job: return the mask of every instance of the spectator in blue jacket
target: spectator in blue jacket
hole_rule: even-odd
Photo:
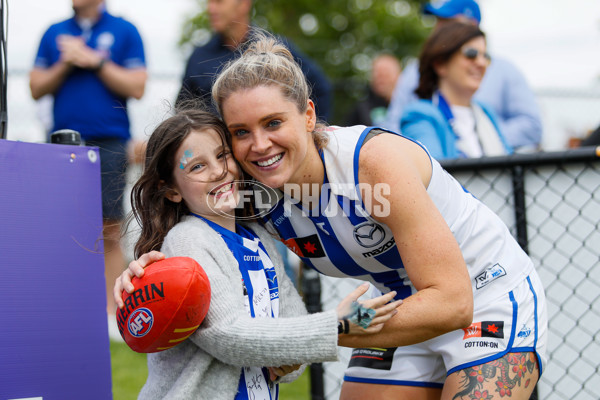
[[[534,94],[523,75],[515,65],[507,60],[494,56],[479,89],[475,94],[475,98],[490,106],[495,112],[498,117],[498,124],[510,145],[518,152],[534,151],[539,149],[542,138],[542,126],[539,108]],[[419,82],[419,67],[417,59],[407,63],[403,71],[403,75],[397,84],[383,126],[389,129],[398,130],[400,118],[408,103],[418,100],[414,92]],[[479,5],[473,0],[449,0],[444,2],[440,1],[433,2],[425,6],[424,13],[436,16],[434,31],[451,21],[459,21],[479,24],[481,20]]]
[[[422,143],[434,158],[443,159],[465,157],[469,158],[510,154],[512,150],[502,133],[492,108],[472,98],[479,87],[490,61],[484,34],[476,25],[459,22],[452,22],[436,30],[425,43],[419,61],[419,85],[415,91],[421,100],[410,104],[406,107],[399,126],[403,134]]]
[[[190,98],[200,98],[210,104],[212,83],[215,77],[226,63],[239,56],[238,49],[249,39],[251,27],[250,17],[252,8],[252,0],[208,0],[206,10],[208,14],[213,35],[207,43],[194,49],[187,62],[181,88],[177,97],[176,105]],[[290,41],[284,39],[296,60],[300,65],[313,91],[311,98],[315,103],[318,117],[325,120],[329,119],[332,98],[331,89],[331,84],[318,65],[297,49],[293,45]]]

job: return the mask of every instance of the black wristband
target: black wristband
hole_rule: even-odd
[[[91,69],[92,71],[97,73],[98,72],[102,69],[106,61],[106,59],[105,58],[101,58],[101,59],[97,66]]]
[[[349,325],[349,321],[346,319],[342,319],[344,320],[338,321],[338,334],[348,334],[350,326]]]

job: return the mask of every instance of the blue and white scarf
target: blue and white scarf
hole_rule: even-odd
[[[277,277],[274,266],[261,242],[254,232],[236,224],[236,233],[228,230],[196,214],[191,214],[202,219],[220,234],[238,262],[243,281],[246,311],[254,318],[277,318],[279,313],[279,293]],[[235,400],[278,400],[279,386],[269,381],[269,374],[267,368],[255,367],[242,367],[240,382]]]

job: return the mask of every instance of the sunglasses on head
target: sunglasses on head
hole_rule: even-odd
[[[469,47],[462,49],[462,53],[467,59],[471,60],[475,60],[480,54],[489,62],[491,61],[491,57],[489,53],[485,52],[482,52],[477,49]]]

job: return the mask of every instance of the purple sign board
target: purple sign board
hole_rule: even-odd
[[[0,400],[33,399],[40,400],[89,399],[112,400],[110,354],[107,325],[103,246],[101,240],[102,224],[100,170],[98,149],[89,147],[52,144],[40,144],[0,140]]]

